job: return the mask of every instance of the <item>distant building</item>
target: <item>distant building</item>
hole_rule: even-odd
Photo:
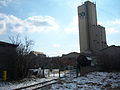
[[[62,61],[64,65],[69,66],[76,66],[77,61],[76,63],[76,61],[79,55],[79,53],[75,52],[70,52],[72,53],[64,54],[62,55],[61,60]]]
[[[100,50],[107,47],[106,37],[105,28],[103,26],[97,25],[97,21],[96,8],[96,4],[93,3],[89,1],[86,1],[84,4],[78,7],[78,14],[79,28],[79,32],[80,48],[80,52],[85,52],[89,51],[94,52],[98,50]]]
[[[2,79],[3,71],[7,71],[7,78],[9,79],[14,78],[15,72],[14,74],[15,68],[15,61],[17,56],[16,49],[18,45],[8,43],[0,41],[0,76]]]
[[[72,59],[73,57],[74,60],[77,59],[78,55],[79,57],[79,53],[75,52],[70,52],[72,53],[64,54],[63,54],[61,58],[71,58]]]
[[[113,45],[111,46],[110,46],[101,50],[96,53],[97,59],[97,64],[103,66],[105,66],[102,68],[104,69],[104,67],[107,67],[107,69],[113,70],[111,69],[119,70],[120,72],[120,46],[117,46]]]
[[[43,52],[33,51],[31,51],[30,54],[36,56],[40,56],[41,58],[45,58],[46,56]]]
[[[96,54],[107,53],[111,55],[115,55],[119,54],[120,57],[120,46],[119,46],[112,45],[108,47],[101,50],[96,53]]]
[[[30,63],[29,68],[38,68],[42,66],[44,61],[44,64],[47,58],[46,55],[42,52],[35,51],[31,51],[29,55],[29,56],[31,60],[31,65]]]

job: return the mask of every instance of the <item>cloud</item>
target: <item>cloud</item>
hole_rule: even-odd
[[[114,28],[106,28],[106,32],[109,33],[118,33],[119,31],[113,27]]]
[[[112,40],[108,42],[109,47],[111,45],[115,45],[119,46],[120,44],[120,42],[117,40]]]
[[[0,0],[0,6],[6,6],[10,3],[15,1],[17,0]]]
[[[56,22],[54,18],[50,16],[35,16],[29,17],[23,20],[17,17],[12,15],[8,15],[1,13],[0,14],[0,27],[1,25],[0,30],[4,31],[2,30],[6,31],[9,30],[13,32],[16,32],[21,33],[26,31],[27,32],[46,32],[56,30],[58,30],[59,26]]]
[[[27,23],[27,27],[29,27],[32,32],[38,32],[45,31],[49,31],[58,30],[59,26],[55,21],[55,19],[53,17],[49,16],[32,16],[34,17],[30,17],[25,20]]]
[[[58,48],[62,45],[59,44],[53,44],[53,47]]]
[[[57,56],[62,56],[62,54],[67,54],[74,51],[70,50],[66,50],[60,49],[58,50],[49,51],[45,52],[46,54],[47,55],[52,57]]]
[[[120,24],[119,26],[120,22],[120,19],[114,19],[116,20],[104,21],[100,22],[102,21],[100,21],[97,23],[105,27],[106,29],[106,33],[111,34],[119,33],[120,31]]]
[[[114,24],[119,24],[120,26],[120,19],[117,19],[111,22]]]
[[[66,0],[50,0],[48,1],[56,2],[58,5],[63,6],[64,6],[75,9],[76,11],[76,7],[80,6],[81,5],[86,1],[88,0],[68,0],[70,1]],[[90,0],[88,1],[92,1],[94,0]]]
[[[6,26],[5,25],[4,21],[3,21],[1,22],[0,23],[0,35],[5,33]]]
[[[67,27],[63,30],[67,33],[71,33],[69,34],[74,33],[78,33],[78,17],[76,16],[74,16],[73,19],[68,26],[69,27]]]

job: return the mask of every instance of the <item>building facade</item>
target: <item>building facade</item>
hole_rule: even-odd
[[[96,8],[96,4],[93,3],[89,1],[86,1],[84,4],[78,7],[78,16],[79,28],[79,32],[80,48],[80,52],[92,51],[92,52],[103,49],[103,48],[107,47],[106,39],[105,28],[103,26],[97,25],[97,19]]]
[[[17,49],[18,45],[8,43],[0,41],[0,78],[4,77],[3,76],[3,71],[7,71],[7,79],[11,79],[15,78],[15,73],[16,65],[15,67],[16,63],[17,56],[16,47]]]

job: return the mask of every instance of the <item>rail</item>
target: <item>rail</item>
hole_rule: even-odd
[[[15,90],[23,90],[21,89],[25,90],[23,89],[28,90],[34,90],[42,88],[52,84],[58,83],[57,82],[58,79],[54,79],[47,81],[38,83],[36,84],[31,85],[18,88],[12,89]]]

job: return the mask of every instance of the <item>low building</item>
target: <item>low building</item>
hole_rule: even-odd
[[[72,53],[64,54],[62,55],[61,59],[64,64],[68,66],[76,66],[77,62],[76,61],[79,55],[79,53],[75,52],[70,52]]]
[[[47,59],[45,54],[41,52],[35,51],[31,51],[29,55],[31,60],[31,63],[29,67],[30,68],[34,69],[32,68],[38,68],[42,66],[43,64],[44,62],[45,64],[46,59]]]
[[[79,55],[79,53],[75,52],[70,52],[72,53],[64,54],[63,53],[62,58],[68,58],[73,59],[71,58],[76,59],[77,59],[77,58]]]
[[[120,46],[111,45],[113,46],[109,46],[108,48],[103,49],[96,53],[97,58],[98,56],[97,64],[101,66],[102,68],[102,69],[106,70],[104,69],[111,70],[120,70]]]
[[[17,56],[16,49],[18,45],[8,43],[0,41],[0,77],[1,79],[3,75],[3,71],[7,71],[7,78],[14,78],[15,72],[14,74],[15,68],[15,61]]]
[[[98,55],[105,53],[106,55],[106,53],[110,55],[114,55],[114,56],[118,54],[120,54],[120,46],[118,46],[112,45],[108,47],[101,50],[96,53]]]
[[[46,56],[43,52],[33,51],[31,51],[30,54],[36,56],[40,56],[41,58],[45,58]]]

